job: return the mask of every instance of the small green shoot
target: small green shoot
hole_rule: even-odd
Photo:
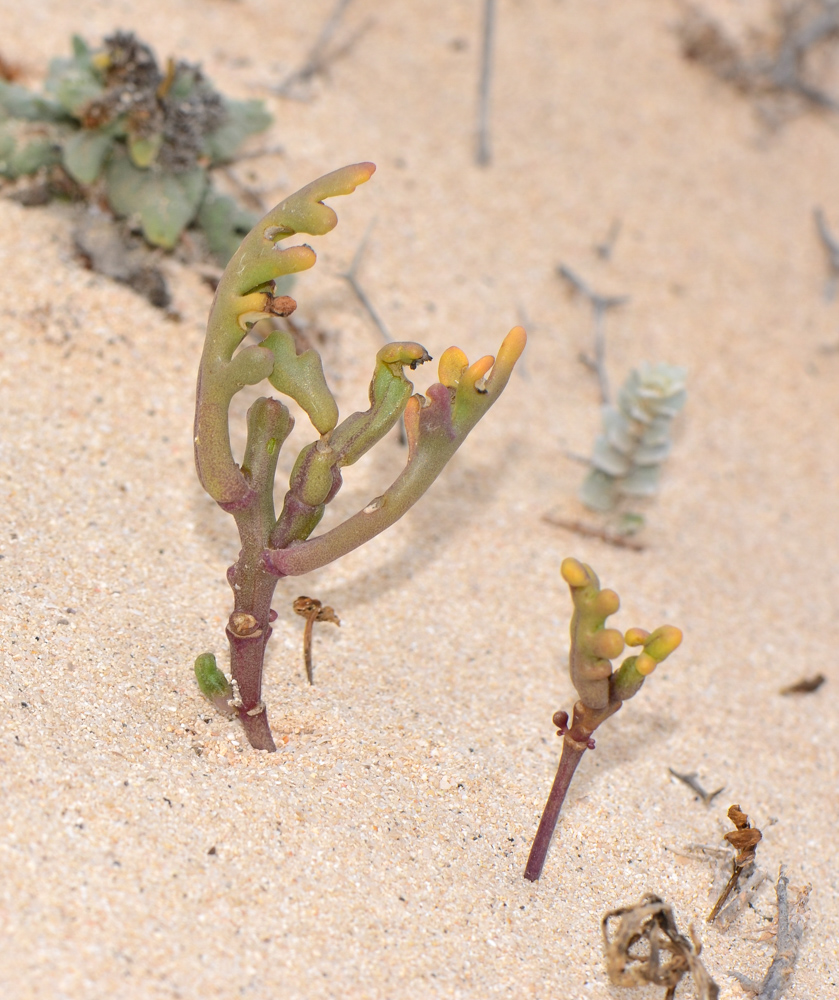
[[[606,619],[618,611],[621,602],[615,590],[601,589],[598,577],[590,567],[573,558],[566,558],[561,565],[561,574],[570,587],[574,608],[570,630],[571,640],[569,662],[571,679],[579,698],[573,709],[573,717],[570,727],[568,713],[560,710],[554,714],[553,721],[564,740],[557,774],[541,819],[524,874],[527,881],[539,880],[567,790],[584,752],[595,747],[592,737],[595,730],[638,692],[646,679],[681,643],[682,633],[678,628],[668,625],[660,626],[651,633],[641,628],[631,628],[624,634],[615,629],[606,627]],[[638,654],[627,657],[615,672],[610,661],[620,656],[626,645],[641,649]]]

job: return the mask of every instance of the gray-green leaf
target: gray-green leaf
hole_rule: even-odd
[[[112,136],[106,131],[85,131],[76,132],[66,143],[63,152],[63,164],[68,173],[80,184],[92,184],[100,174],[113,142]]]
[[[273,121],[273,116],[266,109],[263,102],[258,100],[240,101],[225,100],[225,109],[227,113],[227,119],[223,125],[206,136],[204,142],[206,152],[214,163],[231,161],[247,136],[266,130]]]
[[[204,231],[210,250],[222,264],[226,264],[238,247],[244,237],[256,223],[258,217],[241,207],[231,198],[209,189],[202,203],[197,219],[198,226]]]
[[[183,231],[195,217],[204,194],[207,182],[205,171],[198,167],[180,174],[166,174],[154,169],[143,170],[134,166],[126,156],[112,157],[106,169],[106,179],[109,202],[117,215],[125,217],[138,215],[145,237],[150,243],[172,249]]]

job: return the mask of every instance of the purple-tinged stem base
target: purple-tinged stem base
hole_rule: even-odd
[[[532,882],[540,878],[547,854],[565,797],[576,769],[584,753],[588,746],[573,739],[566,734],[563,741],[563,746],[557,771],[528,859],[524,874],[525,879]]]

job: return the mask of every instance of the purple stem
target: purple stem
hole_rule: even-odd
[[[524,878],[532,882],[540,878],[554,831],[571,781],[577,767],[585,751],[589,747],[566,735],[563,741],[563,746],[557,771],[528,859],[524,874]]]

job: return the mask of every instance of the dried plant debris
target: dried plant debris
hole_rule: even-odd
[[[767,872],[755,864],[748,872],[741,875],[737,883],[736,889],[729,893],[728,900],[718,913],[714,920],[714,926],[723,931],[727,931],[752,903],[756,895],[769,877]],[[722,891],[726,884],[726,877],[730,869],[730,859],[726,859],[728,863],[720,868],[721,879],[715,883],[710,897],[715,898]]]
[[[620,986],[656,985],[666,987],[665,1000],[672,1000],[683,977],[687,974],[692,975],[699,1000],[717,1000],[720,990],[700,961],[701,944],[691,928],[690,939],[679,933],[671,907],[656,895],[647,895],[639,902],[631,906],[610,911],[601,920],[607,973],[612,984]]]
[[[736,803],[729,808],[728,816],[735,826],[735,830],[726,833],[724,838],[737,852],[732,861],[732,870],[729,878],[707,919],[708,923],[715,922],[730,895],[739,888],[741,881],[745,883],[751,881],[755,871],[755,854],[757,845],[763,837],[760,830],[752,826],[747,816]]]
[[[839,242],[829,227],[825,213],[820,207],[815,207],[814,212],[814,218],[819,236],[827,255],[829,274],[825,287],[824,296],[826,301],[831,302],[836,297],[837,285],[839,281]]]
[[[319,33],[303,64],[297,69],[288,74],[274,90],[278,95],[290,99],[305,101],[313,96],[311,86],[312,81],[319,76],[326,77],[331,64],[349,53],[361,36],[370,25],[368,21],[342,41],[335,44],[334,40],[344,14],[352,0],[337,0],[332,12]]]
[[[702,800],[706,805],[710,805],[714,799],[726,789],[724,785],[710,793],[705,790],[698,780],[697,772],[693,772],[684,774],[676,771],[672,768],[668,768],[670,774],[685,784],[695,792]]]
[[[293,611],[306,619],[303,644],[304,656],[304,664],[309,685],[313,685],[312,636],[314,622],[328,622],[340,626],[340,620],[331,606],[323,606],[319,600],[305,596],[300,596],[293,602]]]
[[[171,297],[164,275],[159,266],[161,261],[160,251],[153,250],[138,236],[131,233],[127,226],[116,222],[98,210],[85,213],[73,228],[72,235],[76,250],[90,269],[116,281],[127,285],[149,300],[153,306],[164,309],[170,306]]]
[[[594,355],[590,357],[584,353],[580,355],[580,360],[597,375],[601,397],[601,403],[605,406],[611,401],[605,359],[606,340],[605,333],[605,314],[611,309],[629,302],[629,296],[608,296],[597,292],[585,281],[564,263],[557,266],[557,274],[591,303],[593,314],[593,341]]]
[[[689,4],[678,29],[683,56],[700,64],[741,91],[754,97],[774,99],[775,108],[764,107],[767,118],[778,120],[789,117],[811,106],[839,112],[839,99],[831,94],[819,80],[830,61],[828,47],[839,38],[839,4],[834,0],[801,0],[794,3],[774,2],[771,23],[742,40],[735,39],[722,25],[699,6]],[[780,99],[786,100],[786,107],[779,104]]]
[[[546,514],[541,518],[544,523],[554,526],[584,537],[596,538],[611,546],[640,552],[645,550],[646,544],[632,537],[629,532],[618,532],[584,522],[578,519],[568,519]]]
[[[826,682],[826,678],[823,674],[819,673],[809,678],[803,678],[791,685],[785,687],[780,690],[780,694],[787,696],[792,695],[814,693]]]
[[[782,864],[776,886],[777,908],[777,931],[774,957],[762,981],[758,983],[737,972],[731,972],[746,992],[756,997],[756,1000],[779,1000],[790,986],[798,953],[806,926],[809,893],[812,887],[808,885],[799,890],[792,889],[792,901],[790,897],[789,879]]]

